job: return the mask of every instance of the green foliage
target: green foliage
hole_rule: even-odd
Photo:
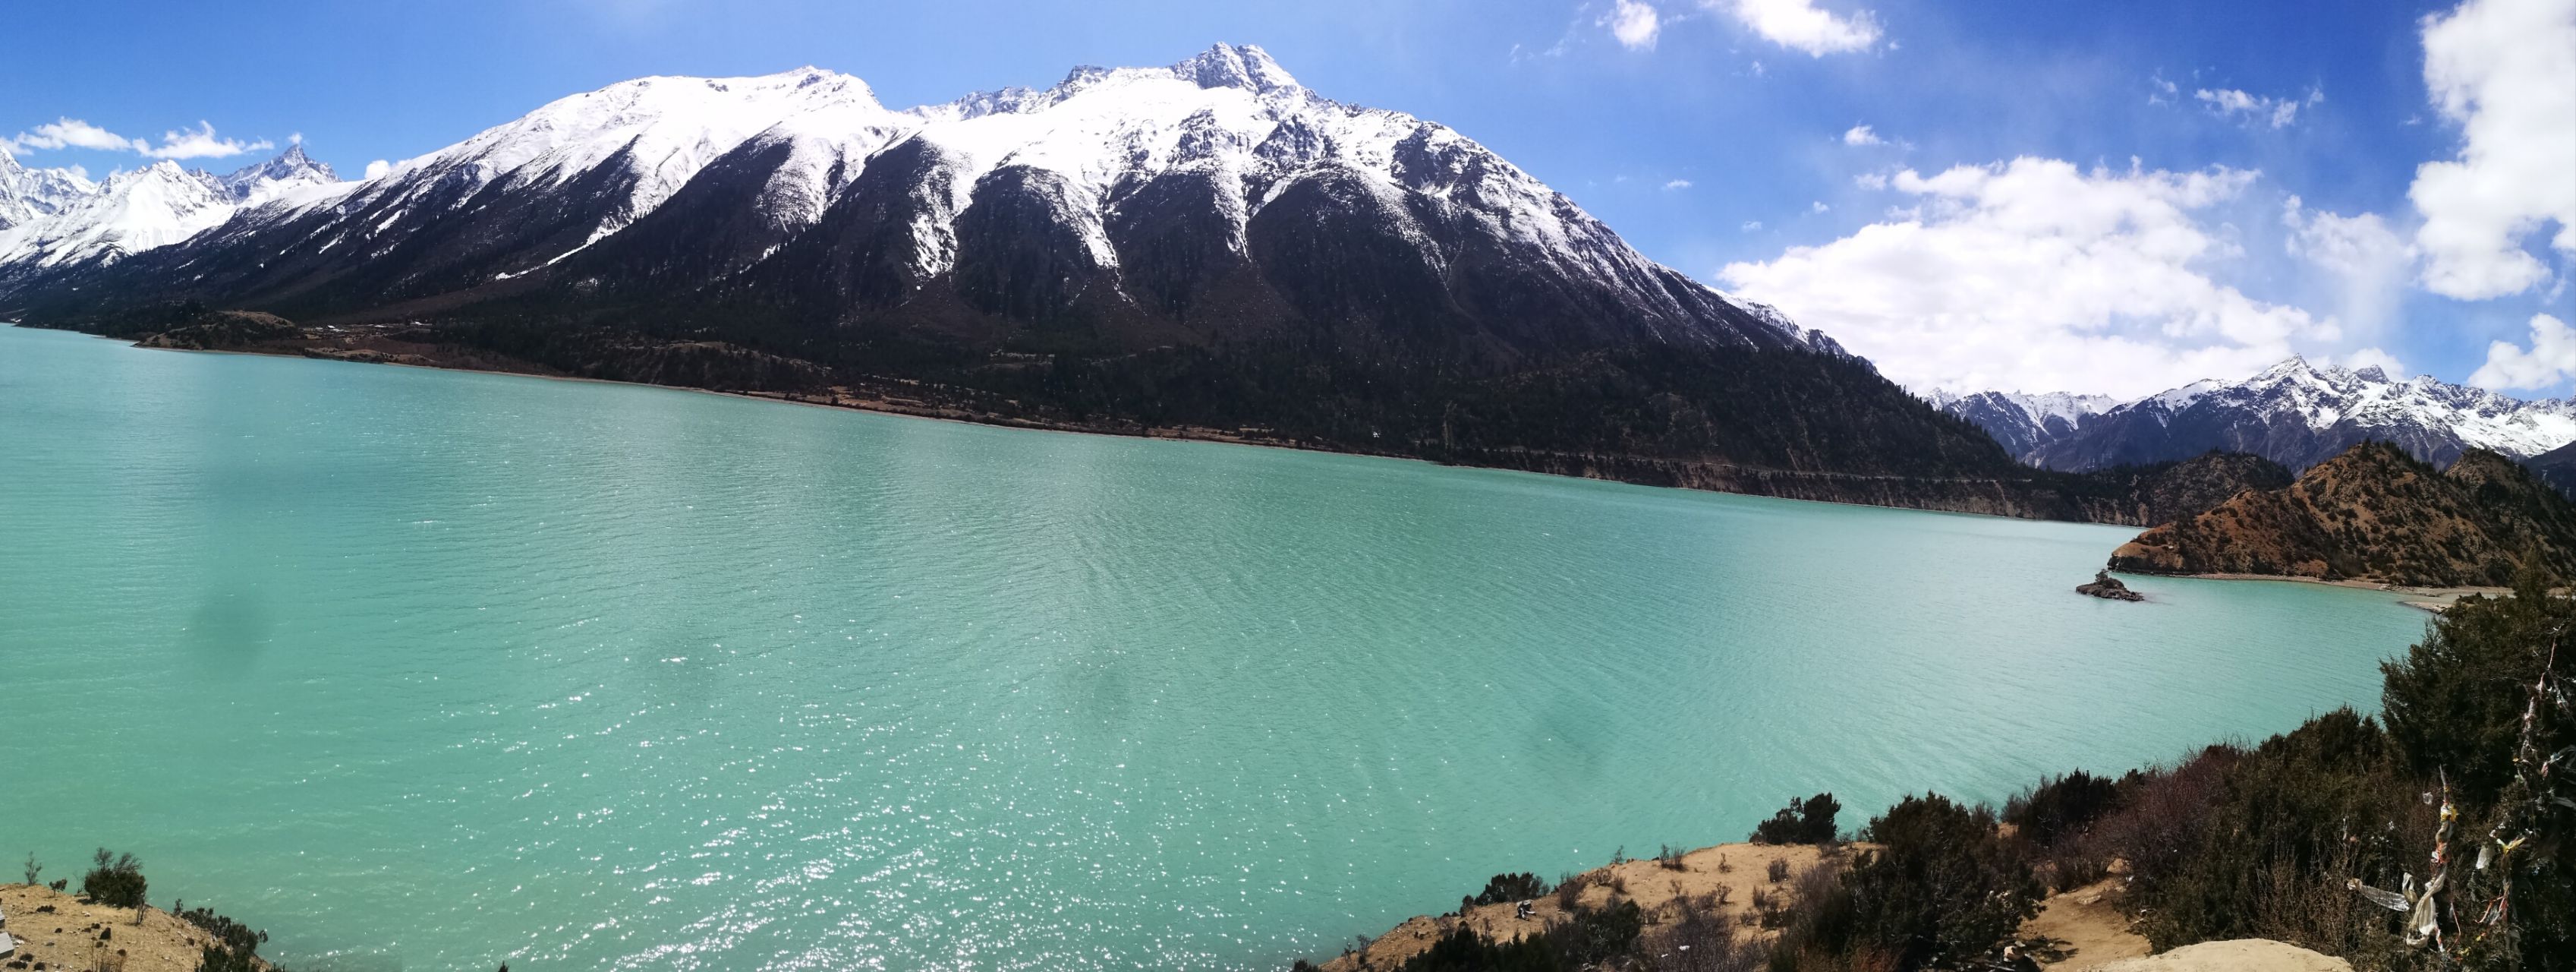
[[[95,857],[95,867],[83,879],[82,894],[96,901],[115,907],[140,909],[147,901],[147,882],[141,870],[139,861],[131,854],[113,854],[105,848],[98,848]]]
[[[1752,842],[1766,844],[1820,844],[1833,842],[1837,834],[1836,817],[1841,807],[1829,791],[1804,799],[1792,797],[1788,805],[1775,813],[1773,817],[1760,823],[1749,837]]]
[[[2295,731],[2271,738],[2226,767],[2195,830],[2183,835],[2185,854],[2169,871],[2140,879],[2140,897],[2153,903],[2142,931],[2159,950],[2200,941],[2253,937],[2275,938],[2333,954],[2385,957],[2390,916],[2346,889],[2353,878],[2378,886],[2398,886],[2409,866],[2421,870],[2430,824],[2417,787],[2403,776],[2388,737],[2373,720],[2341,708],[2314,718]]]
[[[2576,604],[2547,595],[2536,572],[2526,572],[2518,579],[2524,589],[2511,598],[2466,600],[2430,625],[2425,640],[2410,648],[2405,659],[2383,662],[2382,712],[2389,731],[2417,775],[2445,774],[2467,806],[2484,810],[2513,776],[2511,754],[2528,701],[2524,689],[2537,678],[2559,633],[2576,623]]]
[[[1497,874],[1490,878],[1482,891],[1471,899],[1471,904],[1479,906],[1535,899],[1547,895],[1551,889],[1546,881],[1531,872]]]
[[[2076,835],[2114,805],[2117,789],[2112,779],[2092,775],[2080,769],[2052,778],[2008,801],[2002,816],[2004,821],[2015,826],[2021,835],[2040,847],[2053,847],[2063,839]]]
[[[173,906],[173,913],[178,917],[210,933],[221,947],[245,955],[255,955],[259,946],[269,940],[266,932],[253,929],[235,920],[204,907],[189,909],[182,907],[182,902]]]
[[[1871,822],[1862,837],[1881,846],[1855,866],[1847,881],[1852,893],[1851,942],[1884,949],[1906,968],[1966,959],[1983,952],[2016,930],[2035,911],[2042,892],[2019,845],[1998,838],[1994,813],[1986,807],[1964,807],[1936,793],[1919,798],[1910,796]]]

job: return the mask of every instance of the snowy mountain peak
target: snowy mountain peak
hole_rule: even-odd
[[[221,180],[207,173],[187,171],[172,161],[164,160],[143,168],[115,173],[94,193],[52,215],[0,233],[0,264],[29,261],[45,266],[92,260],[112,261],[140,251],[176,243],[224,221],[235,210],[235,201]]]
[[[2576,441],[2576,400],[2521,401],[2483,389],[2449,384],[2425,375],[2396,382],[2380,368],[2321,367],[2295,355],[2239,383],[2206,380],[2100,410],[2098,415],[2062,430],[2043,429],[2023,416],[1996,417],[1995,408],[1978,408],[1977,399],[2015,397],[1995,394],[1935,397],[1935,406],[1981,424],[2025,462],[2071,470],[2190,457],[2215,448],[2256,453],[2296,470],[2307,467],[2364,440],[2391,441],[2432,462],[2446,463],[2471,446],[2525,459]]]
[[[220,178],[220,182],[237,201],[252,203],[265,200],[293,187],[330,184],[340,181],[329,165],[311,159],[296,142],[275,158],[240,169]]]
[[[1218,43],[1206,51],[1171,66],[1174,76],[1195,82],[1202,88],[1227,87],[1245,88],[1264,94],[1277,90],[1300,87],[1295,79],[1259,46]]]
[[[76,170],[57,168],[26,168],[4,148],[0,148],[0,233],[53,215],[99,192],[101,187]],[[0,249],[5,249],[5,242],[0,242]]]

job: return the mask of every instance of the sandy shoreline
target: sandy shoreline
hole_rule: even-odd
[[[2481,586],[2441,587],[2405,585],[2380,581],[2347,579],[2335,580],[2298,576],[2231,573],[2161,574],[2112,571],[2130,576],[2233,581],[2261,581],[2303,583],[2398,594],[2404,597],[2402,604],[2438,614],[2466,597],[2474,595],[2494,598],[2510,595],[2510,588]]]

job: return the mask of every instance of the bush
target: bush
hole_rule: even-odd
[[[1773,817],[1760,823],[1750,836],[1751,842],[1763,844],[1820,844],[1833,842],[1837,834],[1835,819],[1841,806],[1828,791],[1806,799],[1791,798],[1788,806],[1776,812]]]
[[[1766,877],[1772,883],[1780,883],[1786,880],[1790,871],[1790,864],[1784,859],[1773,859],[1766,864]]]
[[[1667,870],[1678,871],[1686,871],[1687,867],[1684,861],[1685,850],[1659,845],[1659,852],[1655,859],[1659,867]]]
[[[1491,940],[1463,922],[1442,936],[1425,952],[1415,955],[1401,967],[1405,972],[1571,972],[1599,965],[1606,960],[1632,954],[1645,923],[1642,911],[1632,902],[1621,902],[1599,909],[1581,909],[1571,912],[1566,920],[1539,933],[1508,940]]]
[[[1986,807],[1963,807],[1935,793],[1919,798],[1910,796],[1870,823],[1863,836],[1881,847],[1863,856],[1848,877],[1852,903],[1849,945],[1887,952],[1905,969],[1958,961],[1977,955],[2015,932],[2022,921],[2036,913],[2041,890],[2018,846],[1998,838],[1994,813]]]
[[[269,940],[266,932],[253,929],[235,920],[204,907],[185,909],[181,902],[174,903],[173,914],[207,932],[224,948],[246,956],[255,955],[259,946]]]
[[[2001,819],[2015,826],[2021,835],[2043,848],[2055,846],[2060,840],[2077,834],[2115,805],[2117,787],[2113,780],[2077,770],[2064,775],[2049,779],[2007,802]]]
[[[141,909],[147,901],[147,882],[141,871],[139,861],[130,854],[113,854],[105,848],[99,848],[95,856],[96,867],[83,878],[82,895],[113,907]]]
[[[2410,648],[2405,659],[2383,662],[2382,717],[2411,769],[2418,776],[2447,775],[2463,804],[2478,811],[2489,808],[2514,774],[2511,755],[2528,700],[2524,687],[2532,684],[2546,663],[2556,629],[2576,621],[2576,605],[2533,588],[2502,600],[2470,599],[2430,624],[2425,640]],[[2526,574],[2524,584],[2537,583]]]
[[[1545,896],[1549,893],[1550,887],[1545,881],[1528,872],[1498,874],[1489,879],[1483,890],[1472,899],[1472,904],[1478,906],[1529,900]]]

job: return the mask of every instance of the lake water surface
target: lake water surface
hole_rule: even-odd
[[[1788,796],[1832,789],[1858,817],[1925,787],[1995,801],[2047,771],[2120,769],[2226,737],[2261,737],[2334,705],[2376,706],[2376,662],[2420,636],[2426,616],[2377,593],[2284,583],[2135,580],[2149,604],[2108,603],[2070,593],[2133,530],[1768,500],[1290,451],[1009,430],[634,387],[276,358],[140,350],[77,335],[0,327],[0,853],[72,878],[97,844],[139,854],[161,904],[181,895],[273,931],[269,953],[303,969],[1271,969],[1456,900],[1497,870],[1575,871],[1627,853],[1737,839]]]

